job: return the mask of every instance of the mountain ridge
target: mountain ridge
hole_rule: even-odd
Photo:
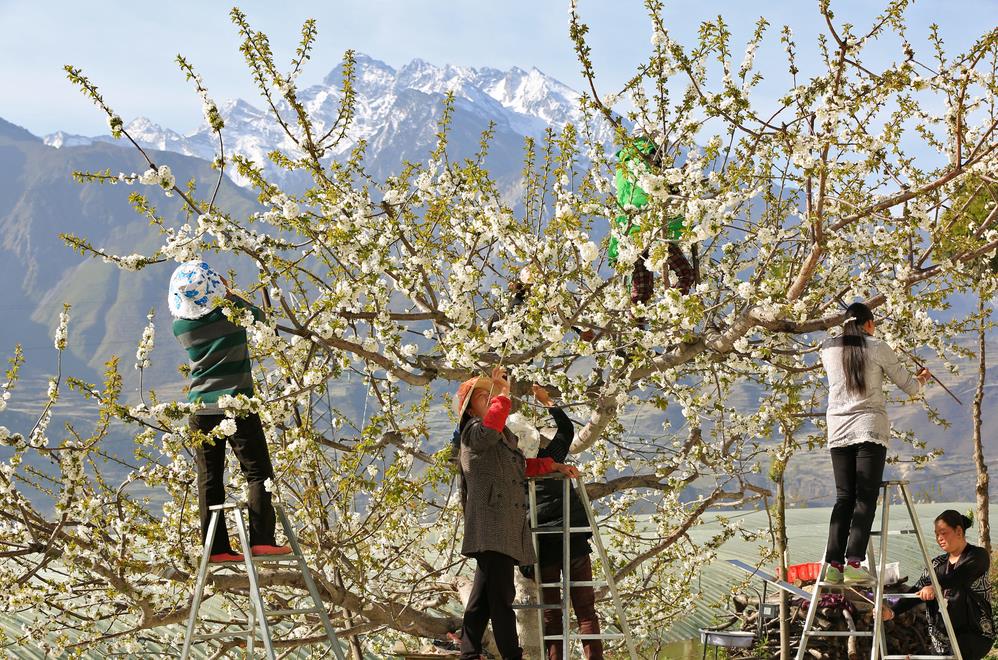
[[[417,58],[397,69],[366,54],[355,56],[355,115],[344,140],[331,151],[331,160],[348,156],[362,140],[368,142],[367,164],[373,175],[384,177],[398,170],[402,158],[423,158],[435,145],[435,131],[425,131],[441,118],[445,95],[453,93],[456,101],[454,123],[476,128],[478,134],[490,124],[496,125],[497,141],[508,147],[521,146],[525,138],[540,139],[549,128],[559,129],[585,120],[579,105],[581,94],[534,67],[527,71],[516,67],[506,70],[450,65],[438,66]],[[230,99],[219,103],[219,111],[225,122],[222,134],[227,153],[241,153],[263,166],[265,173],[276,181],[296,189],[305,184],[272,164],[266,155],[274,150],[295,154],[297,147],[273,116],[244,99]],[[140,116],[126,123],[126,129],[141,146],[213,161],[218,141],[205,123],[185,135]],[[297,96],[314,121],[319,132],[330,129],[339,115],[344,65],[338,64],[316,84],[297,89]],[[109,135],[83,136],[58,131],[45,136],[44,143],[57,148],[115,141]],[[490,162],[499,180],[508,179],[520,166],[520,160]],[[594,129],[601,141],[613,139],[610,127],[598,122]],[[417,137],[402,149],[397,149],[398,134],[410,131]],[[473,153],[472,145],[457,144],[457,158]],[[286,100],[276,103],[282,115],[290,110]],[[237,185],[246,185],[248,181],[232,176]]]

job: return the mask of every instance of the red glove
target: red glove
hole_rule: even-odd
[[[488,409],[482,421],[483,425],[489,428],[501,433],[505,426],[506,421],[511,409],[511,402],[510,398],[504,395],[498,395],[492,398]]]
[[[550,457],[544,457],[542,458],[530,458],[526,459],[526,476],[531,477],[540,476],[554,471],[555,460]]]

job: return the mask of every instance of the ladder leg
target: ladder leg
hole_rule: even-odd
[[[537,532],[532,531],[531,535],[533,547],[535,553],[534,572],[534,581],[536,589],[536,603],[539,607],[536,612],[538,631],[539,652],[542,657],[546,655],[544,611],[540,606],[545,604],[540,570],[539,555],[539,544]],[[529,518],[530,528],[535,531],[538,523],[537,516],[536,491],[536,481],[531,478],[528,483]]]
[[[900,483],[900,490],[914,528],[925,567],[931,581],[935,594],[937,603],[950,643],[952,656],[958,660],[962,660],[962,656],[947,608],[947,604],[938,580],[934,566],[928,552],[914,506],[905,483]]]
[[[813,626],[816,614],[817,605],[820,600],[821,592],[822,588],[821,584],[826,580],[827,563],[823,553],[817,580],[812,591],[803,629],[800,639],[796,660],[804,660],[809,639],[809,634]],[[784,575],[785,580],[788,576]]]
[[[867,562],[871,573],[876,579],[879,574],[878,566],[877,553],[873,543],[873,537],[871,533],[868,543],[867,554]]]
[[[273,506],[279,517],[287,539],[292,548],[292,552],[297,556],[302,576],[311,598],[319,613],[328,641],[330,648],[337,660],[344,660],[341,644],[329,619],[327,612],[302,552],[296,536],[284,509],[279,503]]]
[[[562,554],[561,579],[562,583],[562,631],[563,658],[567,660],[571,659],[570,608],[570,567],[571,563],[570,552],[570,496],[571,482],[567,477],[563,477],[563,513]]]
[[[872,534],[868,543],[867,556],[867,562],[871,572],[878,581],[880,580],[881,571],[877,569],[878,562],[876,550],[873,543]],[[881,636],[880,643],[880,651],[881,657],[885,657],[888,653],[886,643],[886,634]]]
[[[195,590],[192,602],[181,656],[182,660],[189,658],[199,609],[203,596],[212,544],[221,513],[220,509],[211,512],[206,538],[204,543],[202,556],[197,576]]]
[[[241,508],[236,508],[236,523],[241,546],[243,552],[249,585],[249,597],[252,605],[255,609],[258,620],[266,657],[270,660],[276,660],[275,652],[272,645],[272,641],[263,601],[259,588],[256,570],[252,557],[246,526]]]
[[[595,518],[584,484],[580,476],[576,481],[576,488],[580,499],[586,512],[592,534],[592,540],[604,572],[618,619],[631,660],[637,660],[638,656],[630,625],[618,594],[612,569],[598,530]]]
[[[247,613],[247,620],[248,624],[247,629],[249,631],[247,635],[247,658],[252,658],[254,653],[255,645],[256,619],[255,621],[255,607],[249,606]]]
[[[885,654],[886,642],[884,638],[883,612],[884,590],[884,576],[886,569],[889,521],[889,513],[891,492],[889,483],[885,483],[882,488],[881,524],[880,553],[879,565],[877,571],[877,578],[873,617],[873,638],[871,642],[871,660],[877,660],[880,654]]]

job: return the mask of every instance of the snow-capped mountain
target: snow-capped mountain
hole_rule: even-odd
[[[416,59],[397,70],[367,55],[357,55],[355,68],[356,114],[345,139],[329,152],[333,159],[350,153],[361,139],[367,141],[367,166],[374,175],[386,176],[398,170],[401,160],[423,160],[432,147],[444,97],[450,91],[456,96],[451,139],[452,154],[460,158],[476,152],[480,133],[491,121],[497,126],[490,167],[499,179],[510,176],[521,167],[520,147],[525,136],[540,138],[547,128],[561,129],[568,123],[580,123],[579,93],[537,70],[477,68],[445,65],[441,67]],[[294,153],[297,149],[271,113],[240,99],[219,104],[225,123],[223,134],[226,154],[240,153],[264,165],[267,174],[293,187],[295,183],[268,161],[267,154],[275,150]],[[184,136],[141,117],[126,124],[130,134],[145,147],[213,160],[217,149],[217,140],[206,125]],[[339,113],[342,96],[342,64],[331,71],[320,83],[298,90],[298,98],[309,111],[321,135],[333,127]],[[57,147],[83,145],[98,141],[111,141],[109,136],[86,137],[58,132],[45,137],[46,144]],[[295,118],[284,101],[277,107],[290,126],[296,126]],[[597,127],[597,135],[609,139],[611,132],[605,127]]]

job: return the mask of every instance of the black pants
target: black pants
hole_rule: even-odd
[[[886,455],[886,447],[877,443],[865,442],[830,450],[836,490],[836,501],[831,514],[825,560],[829,562],[844,563],[846,559],[861,559],[866,557],[871,529],[876,513],[876,506],[884,470]]]
[[[198,499],[201,523],[202,541],[206,540],[210,516],[209,506],[223,504],[225,499],[224,473],[226,440],[235,453],[248,484],[249,534],[250,545],[274,545],[276,520],[270,493],[265,490],[265,481],[274,475],[262,425],[258,415],[252,414],[236,420],[237,428],[236,433],[224,439],[216,439],[213,444],[205,443],[196,449],[196,461],[198,474]],[[208,433],[225,419],[225,415],[192,415],[190,419],[190,429]],[[232,552],[224,517],[216,528],[210,554]]]
[[[465,610],[461,636],[461,660],[479,660],[482,650],[482,640],[488,623],[491,618],[494,637],[503,660],[521,660],[523,651],[519,644],[515,615],[512,606],[515,595],[513,572],[517,562],[513,558],[498,552],[487,551],[475,555],[477,566],[473,586]]]
[[[994,641],[993,639],[976,633],[969,632],[965,633],[957,633],[957,640],[963,660],[982,660],[992,648]]]

